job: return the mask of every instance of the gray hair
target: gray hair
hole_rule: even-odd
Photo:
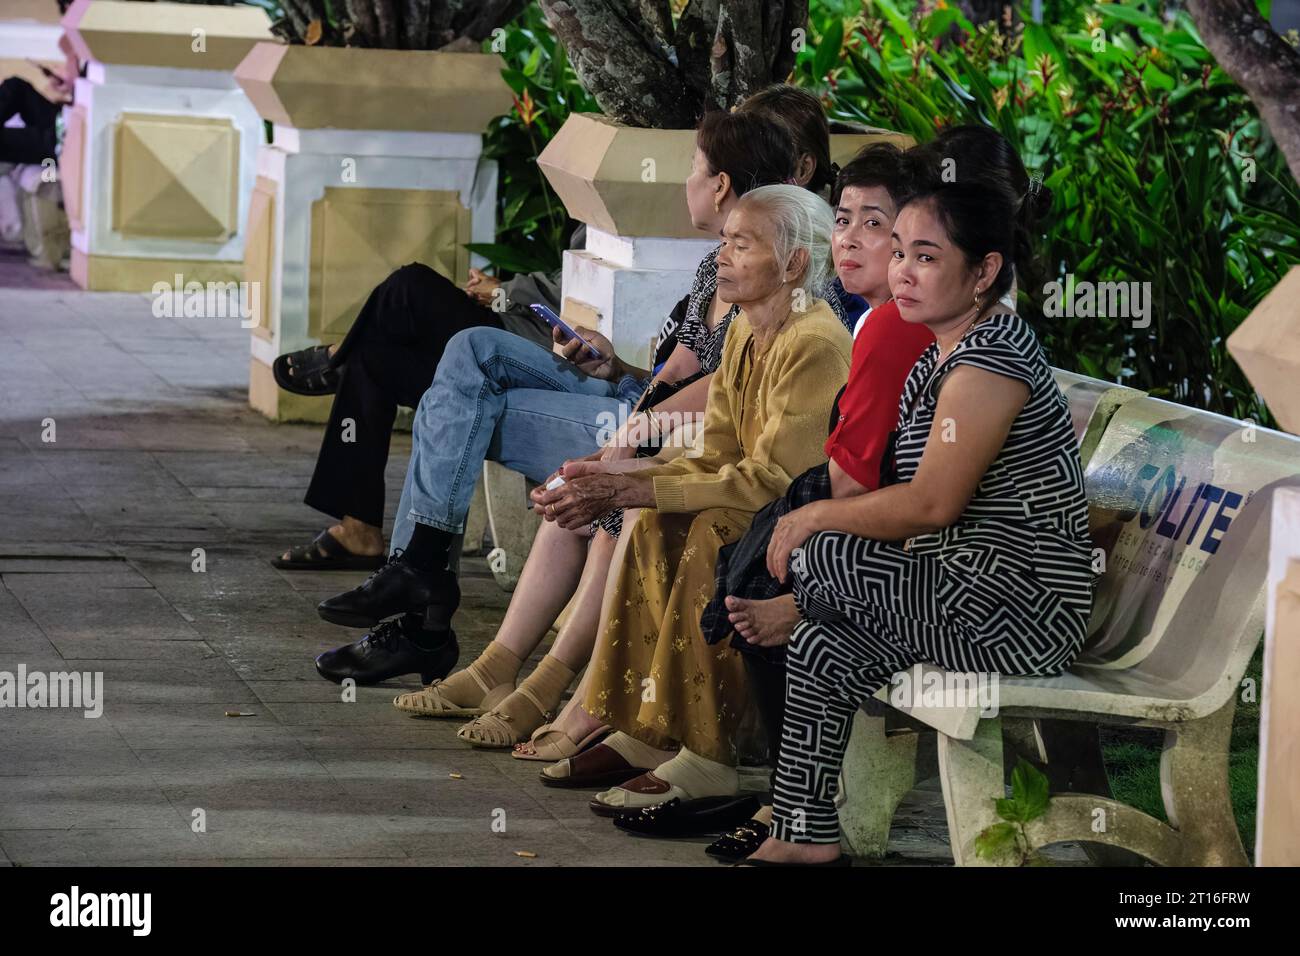
[[[810,298],[823,296],[831,271],[831,235],[834,223],[832,210],[825,200],[803,187],[782,184],[762,186],[749,191],[740,199],[738,206],[750,206],[763,211],[772,223],[774,235],[774,251],[779,267],[784,268],[795,251],[802,248],[808,253],[808,265],[797,284]]]

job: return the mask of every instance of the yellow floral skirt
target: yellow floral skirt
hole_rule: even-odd
[[[664,514],[645,508],[633,526],[622,529],[628,540],[612,601],[592,659],[593,673],[584,707],[595,718],[662,750],[678,744],[705,758],[724,763],[735,763],[734,737],[747,703],[743,658],[727,645],[706,645],[700,630],[700,614],[714,593],[716,558],[721,547],[738,539],[750,525],[752,513],[730,509],[712,509],[696,514]]]

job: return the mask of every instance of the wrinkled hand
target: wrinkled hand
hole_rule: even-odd
[[[573,477],[591,474],[600,474],[613,473],[613,469],[607,467],[600,457],[602,451],[598,450],[590,455],[577,459],[568,460],[555,472],[529,492],[529,497],[533,504],[533,510],[540,515],[543,511],[538,506],[540,497],[547,492],[547,486],[553,482],[557,477],[563,477],[566,481]]]
[[[573,326],[576,332],[601,354],[600,359],[593,359],[583,344],[577,338],[571,339],[558,327],[552,327],[552,341],[560,346],[560,354],[586,374],[594,378],[612,380],[620,375],[621,367],[615,356],[612,343],[597,331],[578,326]]]
[[[566,477],[566,483],[551,491],[539,486],[534,493],[534,510],[547,520],[555,522],[567,530],[574,530],[589,524],[601,515],[619,506],[619,492],[625,488],[628,479],[620,475],[594,474],[570,479]]]
[[[464,288],[467,294],[477,302],[485,306],[492,307],[495,290],[501,286],[501,281],[495,277],[490,276],[475,268],[471,268],[469,279]]]
[[[781,517],[777,522],[770,539],[767,554],[767,565],[769,573],[779,581],[785,583],[788,575],[790,554],[796,549],[802,546],[811,535],[820,529],[816,524],[816,503],[794,510]]]

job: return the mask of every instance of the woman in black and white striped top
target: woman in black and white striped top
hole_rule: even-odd
[[[911,664],[925,661],[953,671],[1018,675],[1059,673],[1072,662],[1083,644],[1091,601],[1090,547],[1082,468],[1069,412],[1031,327],[997,301],[1011,284],[1014,266],[1026,264],[1028,247],[1018,221],[1047,202],[1046,193],[1016,194],[1002,177],[964,168],[961,182],[944,182],[925,169],[917,170],[925,186],[902,208],[895,225],[889,285],[904,321],[924,323],[937,337],[909,375],[900,403],[895,450],[895,483],[860,497],[820,501],[790,512],[778,522],[768,554],[769,569],[781,580],[792,572],[801,621],[788,642],[786,716],[776,778],[772,835],[747,862],[757,865],[842,865],[834,798],[853,714],[861,703]]]

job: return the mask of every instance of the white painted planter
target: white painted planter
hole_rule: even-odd
[[[622,237],[588,226],[585,250],[564,252],[562,286],[566,310],[573,314],[573,305],[580,302],[597,312],[599,331],[615,344],[620,357],[638,367],[649,368],[653,360],[653,342],[673,304],[689,291],[700,260],[718,245],[716,239],[687,239],[656,237]]]
[[[75,105],[65,109],[66,134],[59,168],[72,235],[72,277],[85,288],[144,292],[180,273],[186,282],[238,280],[242,265],[248,206],[264,126],[230,72],[246,50],[270,35],[265,14],[257,8],[220,8],[104,0],[78,0],[64,18],[64,26],[87,64],[87,76],[76,82]]]
[[[630,128],[594,114],[572,114],[539,157],[539,165],[572,217],[588,225],[585,251],[565,251],[562,279],[565,317],[585,326],[594,322],[624,360],[645,369],[652,361],[652,343],[669,311],[689,290],[699,262],[719,241],[693,228],[686,208],[685,182],[690,173],[694,149],[695,131]],[[910,146],[910,138],[881,129],[868,133],[832,136],[832,157],[842,164],[865,144],[883,140]]]
[[[482,131],[490,118],[509,109],[510,97],[496,57],[479,54],[293,47],[261,43],[239,66],[235,75],[263,118],[273,123],[272,141],[261,149],[252,199],[244,278],[259,295],[251,342],[250,405],[273,418],[318,421],[327,418],[329,400],[291,395],[275,386],[270,366],[281,353],[342,340],[372,289],[396,268],[411,262],[425,263],[459,285],[472,264],[465,243],[493,241],[497,174],[496,163],[482,159]]]

